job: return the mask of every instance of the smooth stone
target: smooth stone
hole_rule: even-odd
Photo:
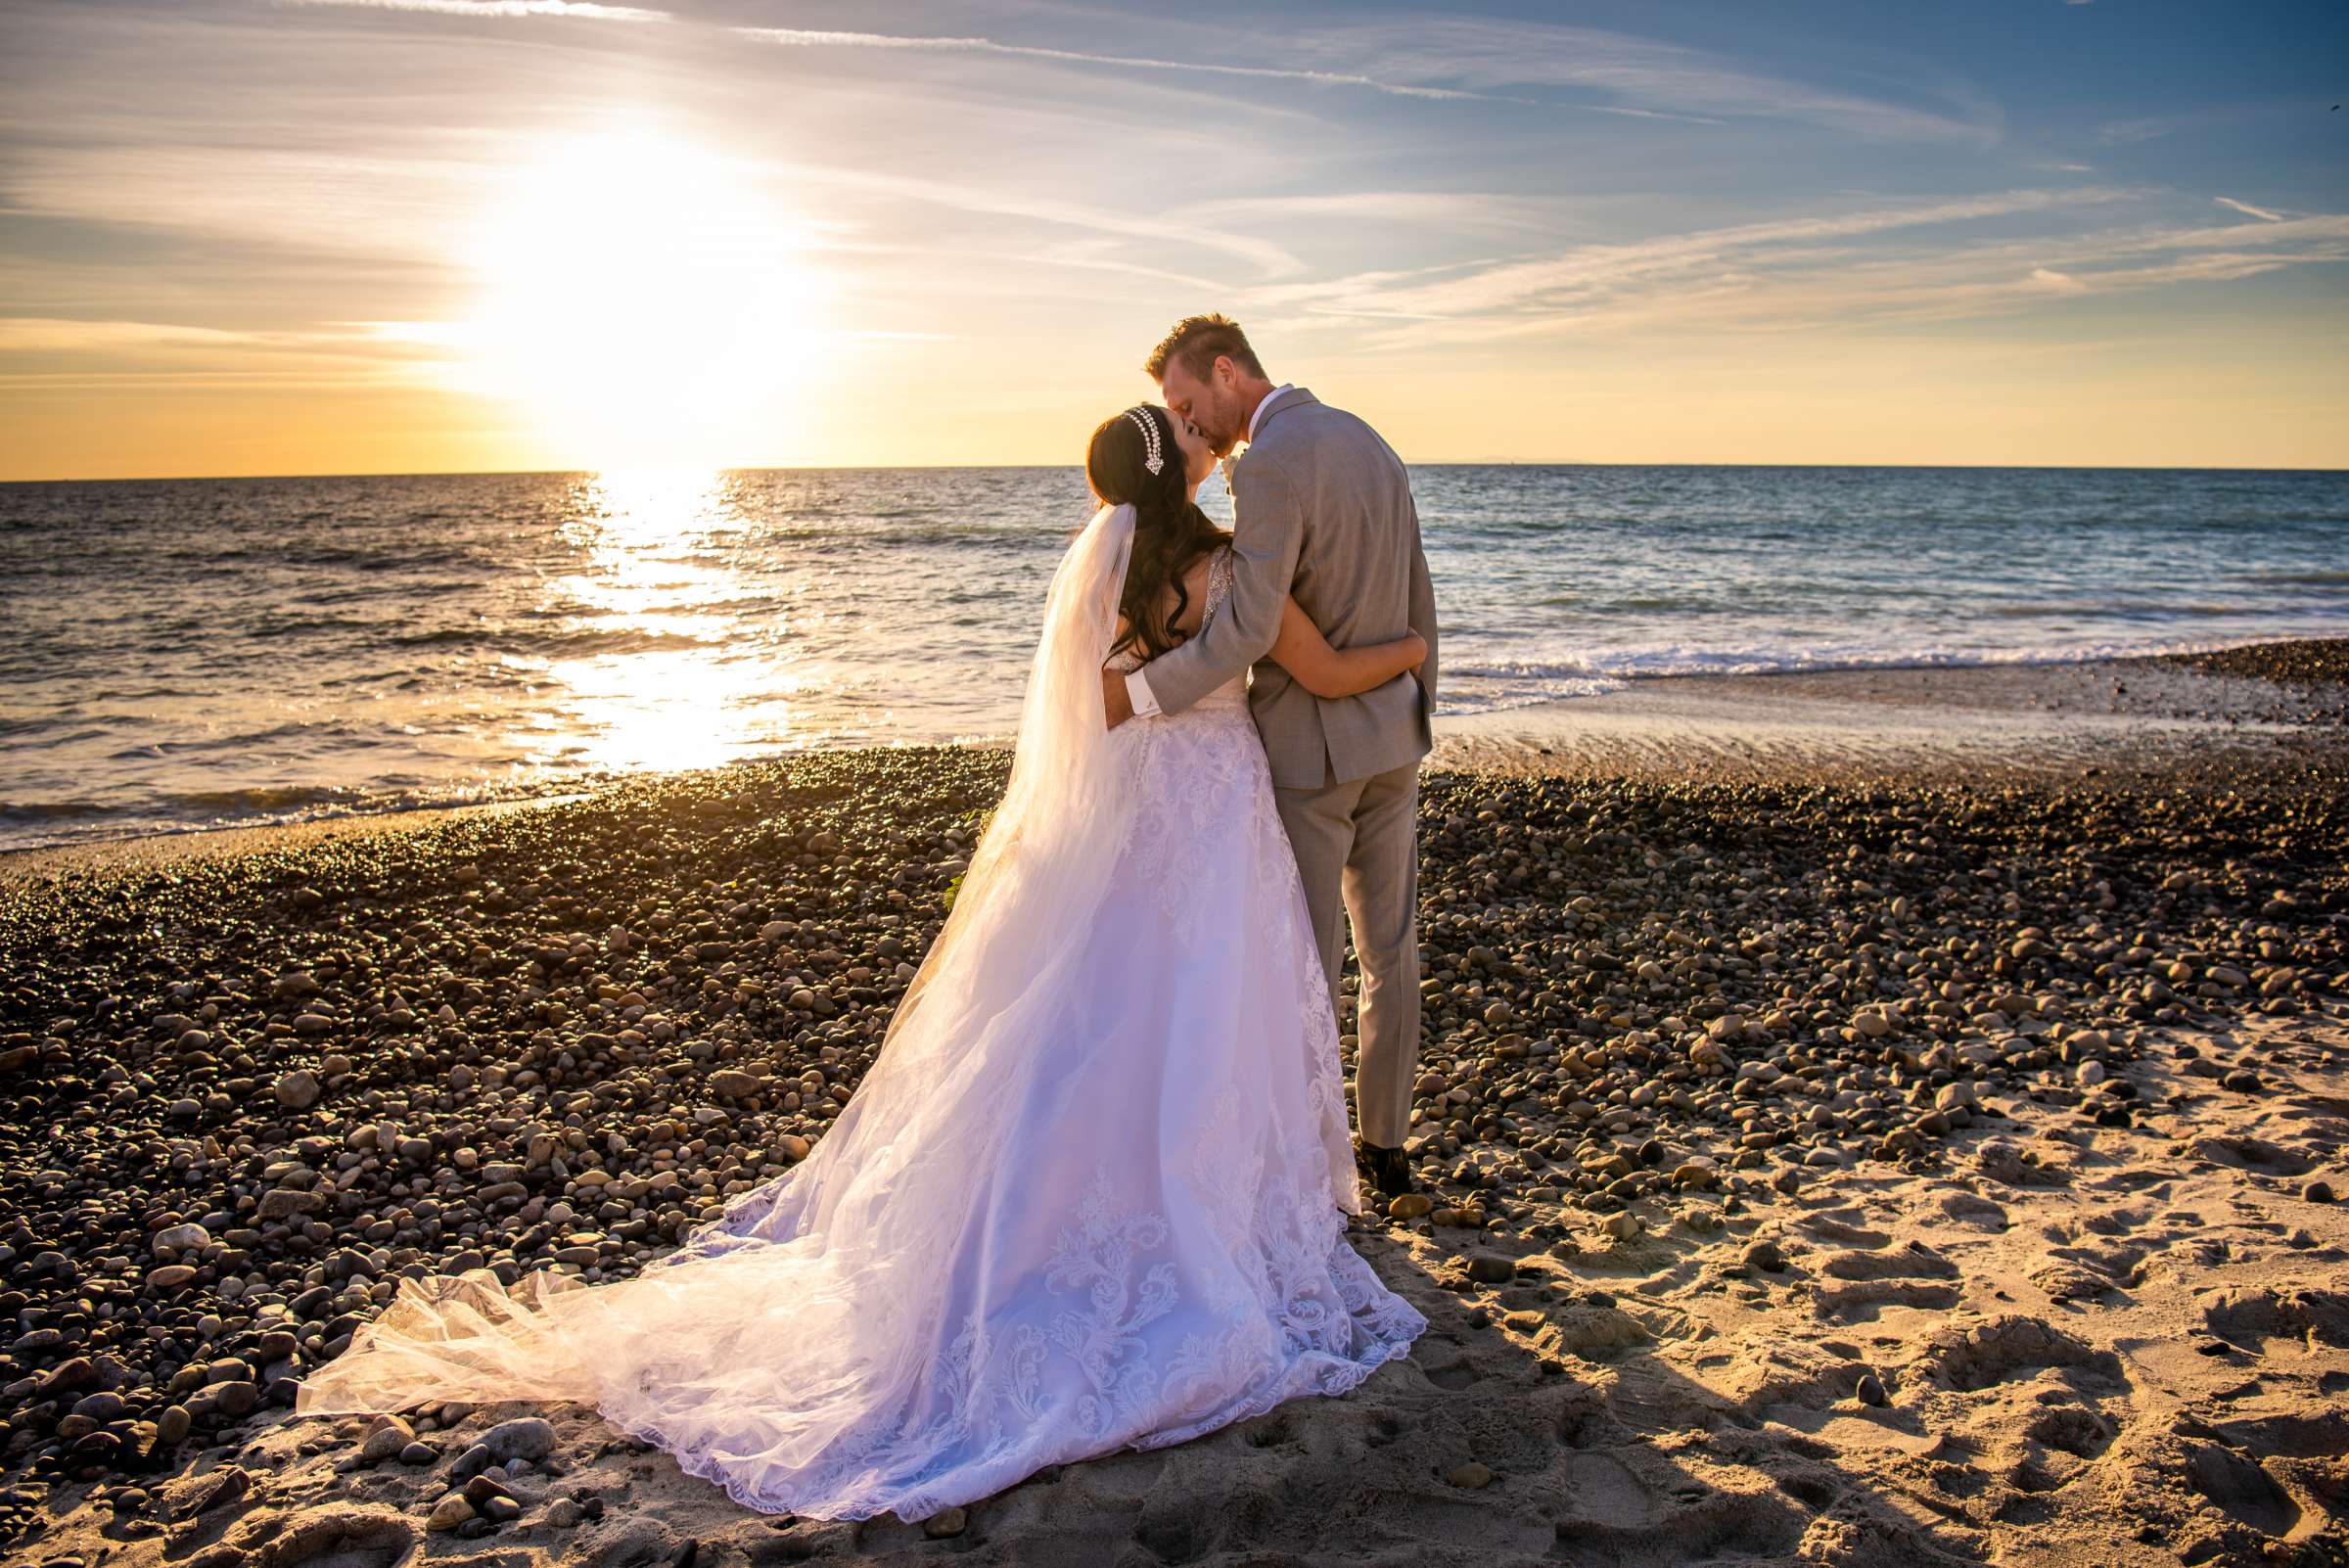
[[[165,1251],[182,1253],[198,1249],[209,1243],[210,1234],[202,1224],[182,1223],[165,1227],[151,1237],[151,1249],[160,1254]]]
[[[362,1463],[371,1464],[396,1456],[414,1440],[413,1430],[403,1418],[393,1415],[386,1417],[366,1435],[361,1444],[358,1456]]]
[[[484,1433],[478,1441],[478,1446],[488,1451],[492,1457],[501,1462],[518,1458],[533,1460],[542,1458],[553,1450],[555,1435],[551,1422],[541,1417],[524,1417],[502,1422]]]
[[[476,1510],[460,1492],[452,1492],[443,1496],[431,1511],[427,1523],[428,1531],[438,1533],[452,1531],[476,1517]]]

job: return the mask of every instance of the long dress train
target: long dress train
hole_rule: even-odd
[[[1087,848],[1047,842],[1064,811],[1036,811],[1018,775],[988,839],[999,842],[989,908],[956,911],[862,1087],[804,1164],[747,1193],[635,1278],[592,1286],[548,1270],[506,1288],[487,1272],[402,1282],[392,1305],[299,1389],[299,1413],[378,1411],[444,1400],[579,1400],[753,1508],[817,1517],[923,1516],[990,1496],[1039,1469],[1119,1450],[1168,1446],[1307,1394],[1339,1395],[1409,1349],[1426,1319],[1383,1284],[1344,1239],[1344,1213],[1359,1213],[1335,1025],[1262,747],[1237,680],[1183,715],[1122,725],[1101,751],[1117,839]],[[1124,565],[1107,512],[1071,552],[1070,576],[1090,540],[1090,616]],[[1003,930],[1042,884],[1087,912],[1080,930]],[[1101,665],[1090,626],[1076,641],[1057,697]],[[1107,855],[1085,883],[1035,869],[1050,854]],[[1227,557],[1213,564],[1206,614],[1216,615],[1230,587]]]

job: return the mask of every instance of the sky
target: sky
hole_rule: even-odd
[[[2349,463],[2349,9],[2332,0],[1828,0],[1464,5],[780,3],[775,0],[0,0],[0,479],[891,464],[1074,464],[1097,420],[1154,392],[1139,364],[1174,320],[1208,309],[1238,318],[1272,374],[1369,418],[1407,461],[2339,466]]]

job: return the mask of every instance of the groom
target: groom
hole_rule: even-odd
[[[1235,502],[1235,579],[1224,609],[1198,636],[1123,677],[1104,672],[1109,721],[1181,712],[1253,666],[1250,705],[1269,761],[1279,813],[1293,845],[1335,1008],[1343,950],[1340,904],[1351,921],[1361,976],[1357,1070],[1358,1158],[1379,1190],[1390,1197],[1412,1189],[1403,1145],[1411,1104],[1419,1036],[1415,833],[1418,761],[1429,752],[1437,662],[1437,615],[1407,474],[1399,458],[1364,421],[1319,402],[1308,390],[1270,383],[1237,324],[1219,314],[1185,318],[1151,353],[1144,368],[1161,385],[1168,407],[1199,429],[1220,458],[1244,441],[1248,451],[1229,471]],[[1413,630],[1428,643],[1422,670],[1354,698],[1316,699],[1267,657],[1291,594],[1335,647],[1389,640]]]

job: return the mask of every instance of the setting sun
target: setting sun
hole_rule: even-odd
[[[466,258],[480,278],[479,305],[459,336],[467,388],[510,401],[548,440],[593,452],[602,463],[694,465],[719,461],[788,405],[790,388],[810,373],[820,335],[806,330],[817,306],[817,277],[802,258],[802,229],[752,181],[716,154],[658,134],[630,131],[572,140],[514,169]]]

